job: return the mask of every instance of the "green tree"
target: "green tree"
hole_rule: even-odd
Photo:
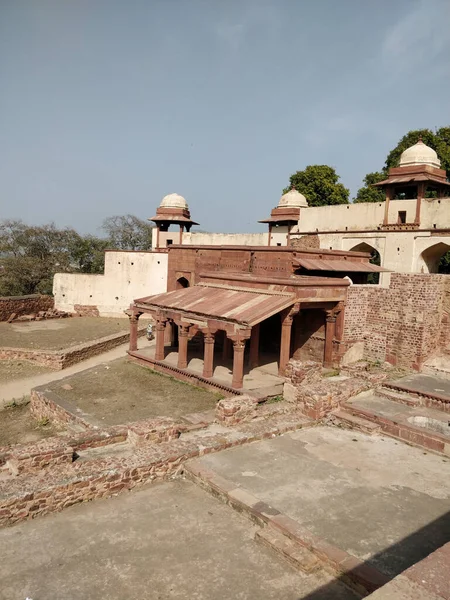
[[[364,180],[365,186],[359,189],[356,197],[353,203],[376,202],[383,202],[385,199],[385,195],[384,191],[376,187],[372,187],[374,183],[381,181],[386,178],[386,173],[384,171],[369,173],[365,176]]]
[[[20,295],[37,293],[52,294],[53,279],[55,272],[81,272],[96,273],[103,272],[104,259],[103,254],[108,242],[92,236],[81,237],[74,229],[59,229],[53,224],[41,226],[29,226],[18,220],[5,220],[0,223],[0,295]]]
[[[110,246],[115,249],[141,251],[151,250],[152,244],[152,232],[153,228],[150,223],[130,214],[122,216],[113,216],[105,219],[102,225],[102,229],[107,235]]]
[[[377,202],[385,200],[384,194],[375,188],[372,188],[371,185],[387,177],[388,169],[399,166],[400,159],[402,152],[411,146],[417,143],[420,138],[427,145],[433,148],[437,153],[441,161],[441,168],[446,170],[448,178],[450,175],[450,126],[438,128],[435,132],[428,129],[411,130],[401,138],[395,148],[390,151],[386,159],[384,168],[379,172],[371,173],[367,174],[364,180],[365,185],[359,189],[354,202]],[[429,191],[426,196],[434,196],[433,192]],[[381,179],[375,179],[379,175]]]
[[[339,177],[336,172],[332,167],[325,165],[311,165],[306,167],[303,171],[298,171],[290,176],[290,186],[284,189],[283,194],[294,188],[306,197],[309,206],[319,206],[341,204],[347,204],[349,200],[349,190],[341,183],[339,183]]]

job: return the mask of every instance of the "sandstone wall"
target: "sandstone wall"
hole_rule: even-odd
[[[394,365],[408,368],[419,369],[426,360],[441,350],[449,341],[448,310],[447,306],[450,289],[450,278],[445,275],[417,274],[405,274],[397,273],[392,275],[389,289],[372,286],[351,286],[348,291],[344,331],[344,341],[349,348],[357,342],[364,342],[363,358],[371,360],[387,361]]]
[[[12,314],[16,312],[17,316],[35,313],[53,308],[54,304],[54,300],[51,296],[41,295],[28,295],[24,296],[14,296],[0,297],[0,321],[7,321]]]

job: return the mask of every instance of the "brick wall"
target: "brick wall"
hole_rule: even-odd
[[[54,300],[52,296],[38,295],[29,295],[27,296],[18,296],[0,297],[0,321],[7,321],[12,314],[15,313],[19,316],[27,314],[31,314],[51,309],[54,305]]]
[[[448,315],[450,292],[450,282],[448,276],[429,274],[404,274],[396,273],[391,276],[390,288],[382,288],[373,286],[351,286],[348,291],[344,331],[344,341],[349,348],[353,342],[364,341],[364,357],[371,360],[387,361],[391,364],[408,368],[419,369],[428,358],[438,353],[443,346],[449,342],[449,324]]]

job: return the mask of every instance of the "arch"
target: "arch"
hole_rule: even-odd
[[[381,266],[381,258],[380,254],[377,249],[370,245],[365,242],[361,242],[349,250],[351,251],[362,252],[366,252],[371,254],[370,263]],[[379,284],[380,273],[370,273],[367,279],[367,283],[372,284]]]
[[[190,287],[190,283],[187,278],[183,277],[181,277],[177,279],[176,283],[176,287],[177,289],[181,289]]]
[[[423,251],[420,256],[420,271],[424,273],[437,273],[450,274],[450,244],[442,242],[438,242]]]

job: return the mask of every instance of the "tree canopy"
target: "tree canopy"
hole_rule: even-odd
[[[450,127],[442,127],[434,132],[428,129],[411,130],[401,138],[396,147],[388,153],[383,169],[377,172],[369,173],[365,176],[364,181],[365,185],[359,189],[354,201],[355,203],[366,202],[375,202],[384,201],[385,197],[382,191],[372,187],[370,185],[386,178],[388,174],[389,169],[398,166],[402,152],[411,146],[417,143],[420,138],[427,145],[434,149],[437,153],[441,161],[441,168],[447,170],[447,176],[450,177]]]
[[[306,167],[303,171],[298,171],[290,176],[290,186],[284,189],[283,193],[287,192],[291,189],[295,189],[306,197],[309,206],[319,206],[341,204],[347,204],[349,200],[349,190],[341,183],[335,169],[327,165],[311,165]]]
[[[81,235],[72,228],[58,229],[53,223],[41,226],[28,226],[20,220],[8,220],[0,221],[0,296],[21,295],[39,293],[52,294],[54,274],[58,272],[91,273],[104,273],[104,251],[108,248],[115,248],[125,250],[147,250],[151,248],[151,226],[133,215],[111,217],[105,220],[103,228],[108,235],[104,239],[93,235]]]
[[[153,228],[150,223],[130,214],[122,216],[113,216],[105,219],[102,225],[102,229],[107,235],[110,245],[115,249],[139,251],[143,251],[150,250],[152,246],[152,232]]]

